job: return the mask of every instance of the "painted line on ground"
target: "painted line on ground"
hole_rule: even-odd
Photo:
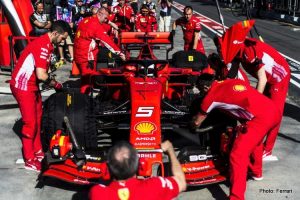
[[[203,26],[210,31],[219,36],[221,36],[223,33],[223,28],[222,24],[206,16],[205,16],[194,10],[195,11],[193,11],[196,17],[198,17],[201,21],[201,25]],[[297,70],[300,70],[300,62],[280,52],[279,53],[288,61],[290,68]],[[299,75],[292,73],[291,72],[291,77],[290,82],[300,89],[300,82]],[[178,11],[182,13],[185,6],[177,2],[173,2],[173,7]],[[228,29],[227,25],[226,27],[225,25],[225,29]],[[291,79],[293,78],[297,80],[295,80]]]
[[[12,93],[9,86],[7,87],[0,87],[0,95],[12,95]],[[48,90],[46,91],[41,93],[43,97],[47,97],[56,92],[55,91],[54,89],[50,89],[52,90]]]

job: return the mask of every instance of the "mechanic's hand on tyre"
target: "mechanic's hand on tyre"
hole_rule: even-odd
[[[56,92],[58,92],[62,91],[63,87],[64,86],[60,83],[56,81],[55,82],[53,85],[53,89],[54,88]]]
[[[119,57],[123,60],[121,61],[126,61],[126,57],[125,54],[121,53],[120,52]]]
[[[200,125],[197,121],[197,117],[196,116],[194,117],[193,118],[189,125],[190,129],[194,130],[200,127]]]

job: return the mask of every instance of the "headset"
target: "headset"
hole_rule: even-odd
[[[43,1],[39,0],[37,0],[33,5],[35,12],[37,10],[37,6],[42,3],[43,5]]]

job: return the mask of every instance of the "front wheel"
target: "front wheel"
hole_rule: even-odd
[[[81,146],[87,149],[93,148],[97,148],[97,132],[95,115],[93,113],[93,108],[91,98],[85,94],[81,94],[77,89],[68,89],[67,91],[53,94],[45,101],[43,111],[43,123],[42,128],[43,134],[42,134],[44,150],[45,150],[49,147],[49,143],[52,137],[58,129],[62,129],[63,131],[67,131],[64,122],[64,116],[67,116],[69,118],[71,126],[75,134],[77,140]]]

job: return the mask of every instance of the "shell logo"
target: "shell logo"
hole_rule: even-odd
[[[137,124],[136,124],[134,128],[139,134],[153,134],[153,130],[154,131],[156,130],[156,126],[153,123],[149,122],[141,122]]]
[[[233,88],[234,91],[241,92],[246,90],[246,87],[243,85],[234,85]]]

